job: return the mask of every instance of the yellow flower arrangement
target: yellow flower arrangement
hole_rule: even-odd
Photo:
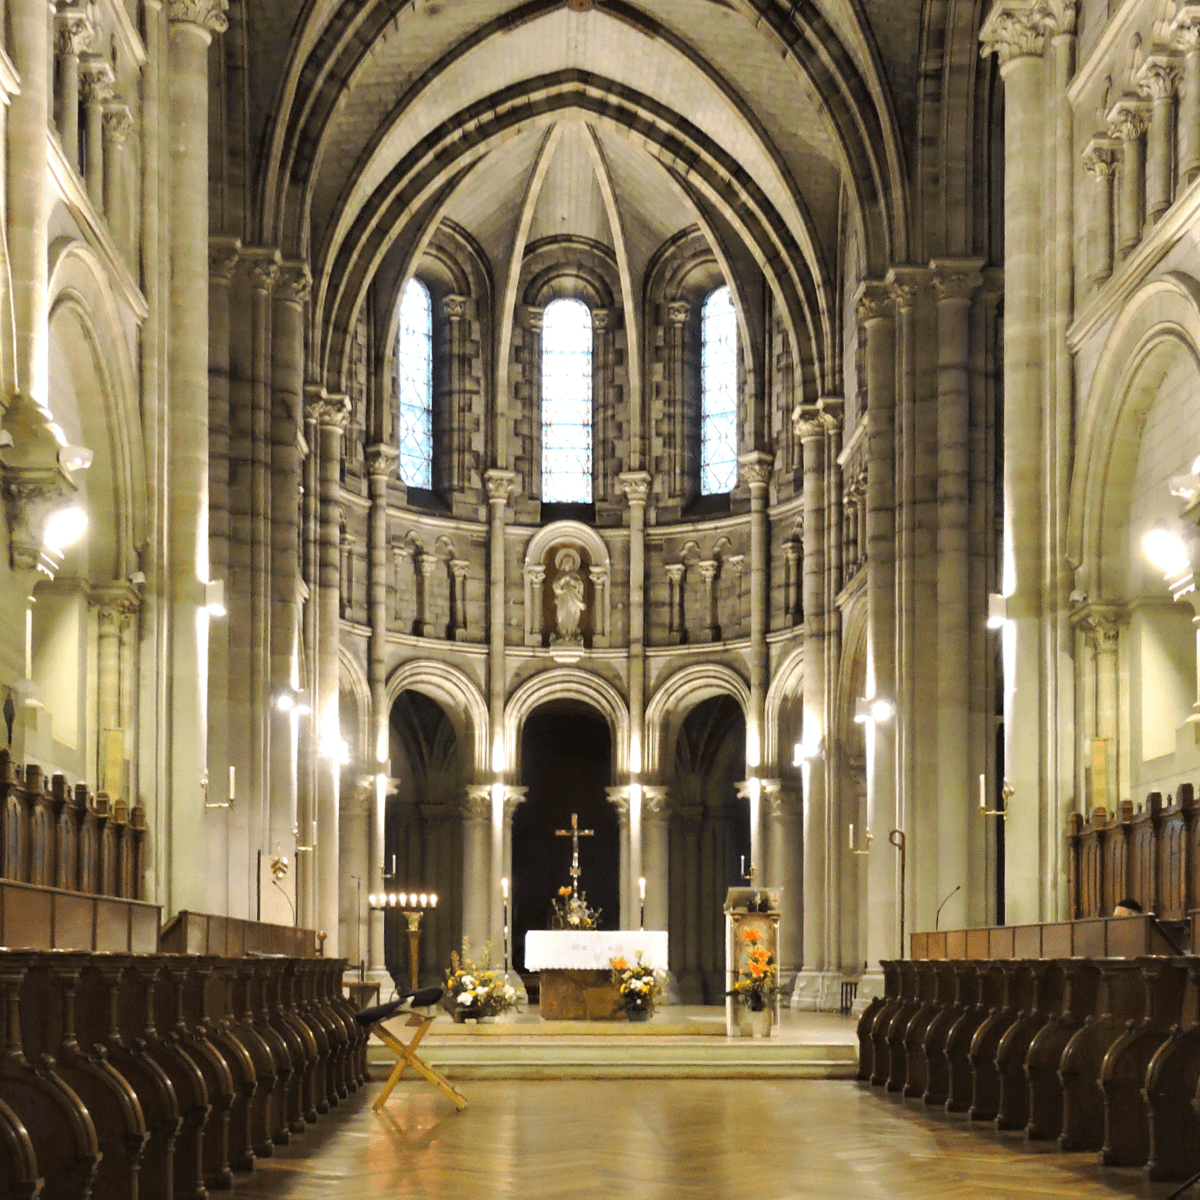
[[[473,962],[467,955],[467,942],[464,938],[462,954],[451,953],[451,967],[447,972],[442,1004],[457,1022],[470,1018],[492,1017],[517,1006],[517,995],[504,974],[490,969],[490,943],[486,946],[478,963]]]
[[[778,994],[777,967],[767,948],[761,944],[762,932],[753,928],[743,928],[741,938],[747,948],[745,965],[740,969],[728,995],[741,999],[752,1011],[762,1011]]]
[[[652,1012],[662,989],[663,975],[642,963],[642,954],[639,950],[635,963],[631,967],[623,957],[610,958],[612,983],[617,984],[627,1012],[645,1013]]]

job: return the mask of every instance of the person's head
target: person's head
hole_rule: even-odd
[[[1139,902],[1133,898],[1127,897],[1118,901],[1113,910],[1113,916],[1129,916],[1142,914],[1143,910]]]

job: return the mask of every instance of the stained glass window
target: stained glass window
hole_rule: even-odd
[[[590,503],[592,499],[592,318],[588,307],[577,299],[554,300],[544,308],[542,334],[542,463],[541,500],[548,503]]]
[[[399,403],[399,471],[401,479],[408,486],[427,489],[432,487],[432,314],[429,291],[422,282],[413,277],[406,286],[400,301],[396,356]]]
[[[731,492],[737,483],[737,318],[729,287],[722,286],[711,293],[703,305],[701,317],[702,350],[701,383],[701,493],[707,495]]]

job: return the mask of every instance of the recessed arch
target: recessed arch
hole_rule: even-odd
[[[354,760],[361,765],[370,764],[374,770],[376,757],[370,744],[371,730],[371,702],[370,687],[362,664],[346,646],[339,645],[339,695],[349,697],[354,702],[355,744],[352,748]],[[339,711],[339,726],[344,721],[346,713]]]
[[[766,698],[764,712],[763,765],[768,768],[774,767],[781,769],[785,764],[777,762],[780,752],[780,723],[784,706],[803,694],[804,648],[802,644],[793,650],[773,672]]]
[[[720,663],[697,663],[675,670],[655,691],[645,712],[645,744],[643,771],[647,778],[654,778],[664,767],[661,759],[663,748],[673,746],[674,737],[688,710],[700,701],[719,695],[727,695],[736,700],[745,715],[748,711],[750,696],[748,684],[734,669]]]
[[[466,766],[468,771],[483,771],[488,761],[489,716],[486,702],[476,683],[462,670],[447,662],[436,660],[416,660],[403,663],[389,675],[386,686],[386,709],[390,712],[397,696],[404,690],[418,691],[438,701],[455,723],[461,746],[471,754]]]

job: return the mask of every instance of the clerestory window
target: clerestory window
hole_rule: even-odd
[[[737,483],[737,318],[729,286],[723,286],[710,293],[703,306],[701,316],[701,373],[700,488],[702,496],[732,492]]]
[[[572,299],[554,300],[544,308],[542,327],[542,384],[541,391],[542,459],[541,498],[544,503],[589,503],[593,501],[592,469],[592,320],[589,308],[580,301]]]
[[[397,387],[399,402],[399,471],[401,479],[407,486],[425,489],[432,488],[433,429],[432,424],[432,308],[429,290],[420,280],[413,278],[406,285],[400,302],[396,352]]]

